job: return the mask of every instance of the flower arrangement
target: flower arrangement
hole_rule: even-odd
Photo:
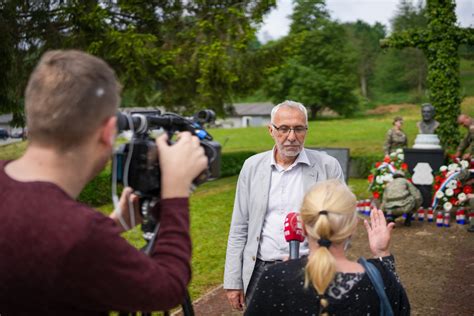
[[[404,155],[402,149],[397,149],[397,150],[384,158],[382,162],[377,162],[368,177],[369,186],[369,190],[372,194],[374,199],[381,199],[387,183],[393,181],[393,175],[395,171],[399,170],[403,171],[409,180],[410,177],[407,171],[408,167],[404,160]]]
[[[474,191],[471,185],[464,185],[457,179],[462,170],[468,169],[470,167],[470,163],[465,160],[460,161],[453,157],[451,161],[448,165],[441,166],[438,173],[436,175],[434,180],[433,189],[434,194],[432,206],[434,210],[437,207],[441,208],[446,212],[450,212],[453,207],[457,207],[465,205],[468,199],[466,196]]]

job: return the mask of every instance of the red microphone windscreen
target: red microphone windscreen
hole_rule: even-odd
[[[303,225],[301,219],[300,214],[295,212],[292,212],[286,215],[284,226],[284,232],[285,238],[287,242],[295,240],[301,242],[303,242],[305,238],[303,231]]]

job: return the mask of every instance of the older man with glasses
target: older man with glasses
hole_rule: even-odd
[[[333,178],[344,180],[342,169],[337,160],[325,153],[303,148],[308,128],[307,111],[303,104],[292,101],[285,101],[272,108],[271,123],[268,127],[271,136],[275,142],[274,149],[253,156],[246,160],[239,176],[227,248],[224,279],[224,286],[229,302],[234,309],[243,310],[243,306],[249,303],[257,281],[266,266],[280,262],[288,256],[289,248],[284,236],[284,219],[289,212],[299,212],[304,194],[317,182]],[[300,247],[300,255],[309,253],[306,240]]]

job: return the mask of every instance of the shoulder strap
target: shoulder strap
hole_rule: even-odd
[[[380,301],[380,316],[393,316],[393,311],[387,296],[384,289],[384,284],[381,275],[379,271],[373,264],[369,262],[362,256],[358,261],[364,268],[376,291],[379,297]]]

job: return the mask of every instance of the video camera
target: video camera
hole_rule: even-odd
[[[113,165],[113,176],[112,183],[113,189],[119,183],[131,187],[140,199],[140,207],[143,218],[142,231],[143,229],[145,240],[147,232],[153,231],[156,221],[150,217],[148,210],[155,200],[159,200],[161,189],[161,175],[157,152],[157,147],[155,141],[151,135],[151,131],[161,129],[168,133],[169,143],[173,144],[172,137],[176,132],[187,131],[198,137],[208,159],[208,168],[192,182],[196,186],[208,180],[217,179],[220,175],[221,147],[204,128],[204,124],[213,122],[216,114],[211,110],[204,110],[197,112],[192,118],[187,118],[174,113],[162,113],[158,110],[151,111],[138,111],[127,113],[117,113],[117,124],[119,132],[132,131],[132,137],[129,143],[122,144],[114,154]]]

